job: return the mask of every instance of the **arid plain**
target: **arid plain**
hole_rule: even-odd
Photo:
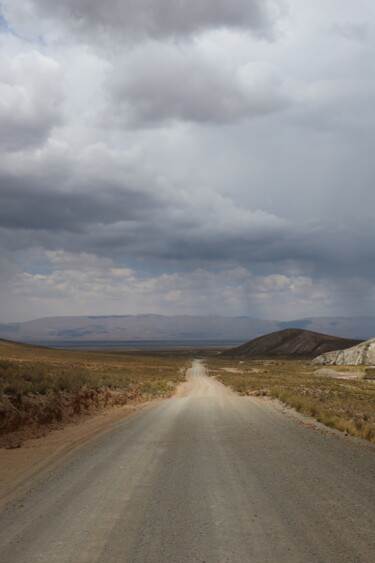
[[[1,346],[2,401],[1,498],[1,561],[128,561],[157,562],[164,561],[286,561],[353,561],[370,562],[373,551],[374,502],[374,409],[375,387],[368,367],[321,369],[306,359],[265,358],[242,361],[209,351],[187,350],[124,354],[53,350],[2,341]]]

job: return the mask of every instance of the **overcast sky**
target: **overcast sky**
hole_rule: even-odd
[[[288,320],[308,316],[375,315],[375,4],[373,0],[126,0],[0,0],[0,322],[21,321],[44,316],[156,313],[248,315],[262,318]]]

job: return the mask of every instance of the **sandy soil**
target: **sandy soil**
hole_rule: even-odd
[[[360,372],[347,372],[337,371],[331,368],[322,368],[315,371],[314,371],[313,375],[320,376],[335,378],[340,379],[345,379],[349,380],[354,379],[363,379],[364,374]]]

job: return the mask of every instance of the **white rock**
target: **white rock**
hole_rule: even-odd
[[[314,359],[312,363],[316,365],[375,365],[375,338],[374,338],[367,341],[347,349],[329,352],[321,355]]]

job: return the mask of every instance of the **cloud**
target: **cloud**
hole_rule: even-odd
[[[25,11],[25,2],[14,0],[6,6],[5,14],[10,18],[17,21],[19,25],[27,26],[25,14],[30,17],[62,21],[71,31],[96,40],[101,35],[116,34],[122,42],[151,38],[163,39],[167,38],[186,37],[206,30],[224,27],[243,30],[251,30],[263,35],[268,34],[283,5],[282,0],[233,0],[229,3],[225,0],[182,0],[178,2],[174,0],[124,0],[120,2],[116,0],[109,0],[104,3],[100,0],[68,0],[58,3],[47,0],[30,0]]]
[[[118,264],[144,262],[146,268],[171,268],[221,267],[225,264],[249,266],[254,273],[277,271],[288,276],[292,270],[318,277],[324,275],[350,277],[354,268],[365,278],[374,279],[375,273],[372,239],[375,234],[371,221],[355,216],[356,199],[353,194],[351,217],[344,217],[342,211],[335,220],[328,211],[328,220],[297,219],[295,210],[308,195],[297,184],[295,193],[289,188],[290,197],[283,207],[291,211],[287,219],[283,213],[273,213],[265,208],[242,201],[197,182],[191,185],[176,183],[156,174],[145,158],[142,148],[114,149],[103,144],[96,144],[79,151],[62,144],[48,143],[43,149],[27,154],[17,153],[0,161],[0,245],[10,258],[12,252],[36,248],[54,251],[62,250],[75,254],[83,252],[110,259]],[[338,190],[337,199],[332,201],[335,210],[344,209],[344,202]],[[316,202],[311,200],[309,208],[312,214]],[[285,192],[279,194],[285,199]]]
[[[79,311],[96,312],[138,310],[195,310],[291,317],[303,314],[341,314],[353,305],[353,311],[373,311],[375,269],[373,217],[375,168],[372,150],[375,75],[373,70],[374,40],[371,0],[288,1],[289,16],[279,18],[284,3],[237,0],[232,2],[155,0],[149,2],[13,0],[2,5],[0,80],[0,275],[3,286],[2,306],[25,316]]]
[[[108,82],[110,98],[104,119],[113,111],[112,127],[127,126],[135,127],[152,126],[165,122],[178,120],[198,123],[225,124],[269,114],[283,109],[291,103],[291,95],[281,74],[270,64],[255,62],[249,62],[236,66],[228,58],[225,52],[212,46],[198,45],[178,48],[168,45],[160,46],[151,43],[123,58],[121,62],[116,62]]]
[[[183,273],[177,271],[147,276],[132,268],[118,267],[108,258],[100,258],[87,253],[70,253],[61,250],[44,253],[44,273],[16,272],[3,287],[3,296],[7,298],[1,304],[4,311],[18,300],[26,302],[30,317],[40,317],[52,309],[58,314],[66,315],[117,314],[121,311],[131,314],[152,312],[166,314],[219,314],[261,316],[271,319],[289,319],[291,309],[298,317],[333,314],[336,307],[346,299],[353,303],[359,290],[365,290],[374,302],[375,296],[375,285],[360,283],[354,279],[334,282],[324,277],[315,280],[308,276],[285,274],[255,275],[249,268],[239,267],[231,269],[226,268],[213,272],[203,267]]]
[[[157,201],[149,195],[124,188],[121,189],[107,184],[105,192],[93,189],[91,194],[80,192],[62,192],[50,190],[47,186],[41,187],[38,182],[24,178],[2,177],[0,180],[4,183],[0,193],[0,224],[5,228],[32,230],[36,231],[43,230],[52,232],[63,231],[75,233],[84,231],[88,226],[98,224],[113,224],[121,221],[125,222],[143,218],[146,212],[158,205]]]
[[[369,24],[364,22],[356,23],[345,21],[346,22],[335,23],[331,28],[334,33],[336,33],[343,38],[350,41],[356,41],[362,43],[366,41],[369,37],[371,33],[371,29]]]
[[[36,51],[21,52],[13,56],[5,51],[0,54],[0,146],[3,150],[14,151],[20,150],[41,145],[47,138],[53,128],[62,123],[62,115],[61,72],[58,64],[51,58],[43,55]]]
[[[133,162],[123,162],[120,170],[112,169],[112,173],[105,172],[105,185],[101,175],[111,154],[103,149],[95,152],[96,160],[85,170],[85,155],[65,159],[65,166],[60,162],[53,189],[50,184],[50,166],[46,155],[45,174],[42,174],[41,157],[37,165],[38,174],[33,172],[32,162],[27,165],[24,173],[0,173],[2,188],[0,192],[0,219],[2,246],[8,248],[15,248],[43,246],[52,250],[62,247],[75,253],[78,249],[118,258],[128,255],[167,261],[227,260],[242,254],[255,256],[262,247],[265,254],[273,241],[283,235],[287,228],[287,222],[277,216],[258,210],[251,210],[236,206],[231,200],[204,188],[188,191],[177,188],[143,173],[131,178],[130,170]],[[66,177],[73,176],[66,187]]]

